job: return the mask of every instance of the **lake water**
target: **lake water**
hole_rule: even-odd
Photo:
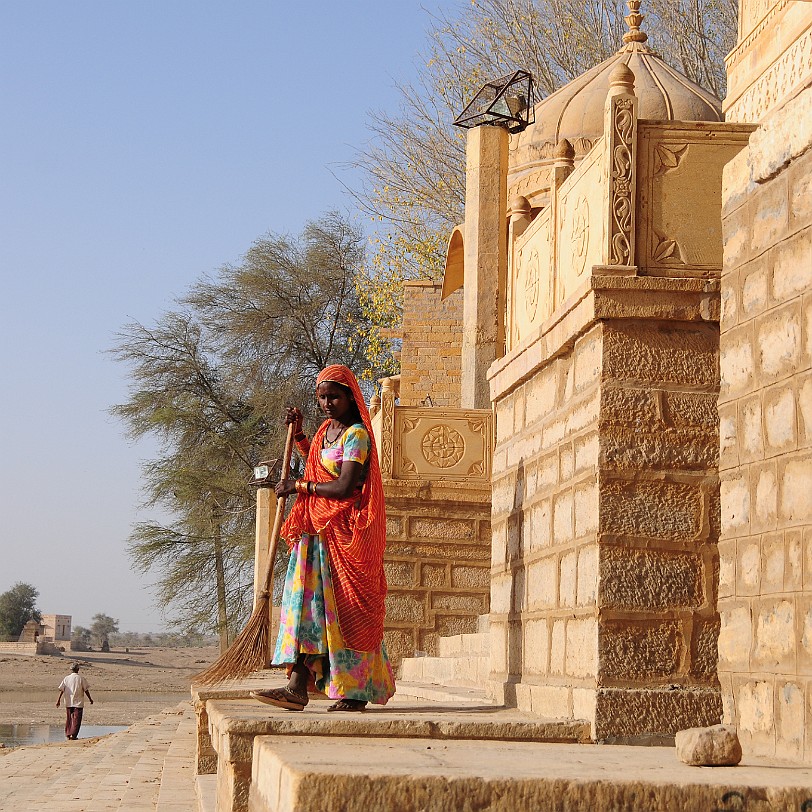
[[[64,729],[64,725],[35,724],[25,723],[16,724],[0,723],[0,743],[8,747],[66,741]],[[126,726],[82,725],[78,739],[90,738],[105,735],[126,729]]]

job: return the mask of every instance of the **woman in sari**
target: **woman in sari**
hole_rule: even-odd
[[[297,493],[296,501],[281,531],[291,551],[283,595],[280,629],[271,665],[286,665],[289,682],[284,688],[252,692],[253,697],[264,703],[291,710],[303,710],[308,703],[308,683],[337,701],[327,709],[331,711],[363,711],[368,703],[385,704],[394,693],[394,679],[383,641],[384,601],[387,589],[383,568],[386,523],[382,482],[369,415],[356,379],[347,367],[331,364],[317,378],[317,400],[326,419],[310,440],[302,430],[302,413],[289,407],[285,422],[294,425],[297,450],[307,460],[303,479],[281,481],[274,489],[279,497]]]

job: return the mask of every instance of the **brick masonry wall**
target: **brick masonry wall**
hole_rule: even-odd
[[[721,538],[719,674],[725,699],[725,720],[737,724],[744,747],[751,752],[809,763],[812,759],[812,88],[769,117],[751,137],[750,146],[726,167],[723,206],[725,257],[722,289],[720,422],[721,426],[722,534]]]
[[[443,488],[385,481],[387,515],[387,545],[384,564],[388,585],[384,643],[395,668],[403,657],[413,656],[416,651],[437,655],[437,638],[475,632],[478,617],[489,612],[490,556],[490,508],[489,493],[470,490],[467,499],[464,490],[454,494],[444,493]]]
[[[717,330],[715,324],[628,320],[596,322],[570,349],[549,362],[496,403],[497,443],[494,459],[491,688],[495,697],[539,714],[590,719],[596,738],[625,738],[673,732],[681,727],[719,721],[720,700],[714,671],[718,622],[714,607],[718,532]]]
[[[441,302],[441,284],[424,281],[407,282],[404,287],[404,304],[402,334],[400,404],[408,406],[420,405],[429,394],[435,406],[460,407],[462,312],[462,290],[457,291]]]

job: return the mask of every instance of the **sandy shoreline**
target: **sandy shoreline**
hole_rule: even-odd
[[[118,649],[110,652],[66,652],[62,657],[52,656],[29,657],[6,654],[0,655],[0,723],[64,724],[64,709],[55,707],[59,684],[75,659],[81,664],[81,673],[87,678],[95,702],[92,706],[86,703],[84,723],[96,725],[126,725],[190,699],[191,678],[217,658],[218,647],[194,648],[151,648],[143,647],[126,652]]]

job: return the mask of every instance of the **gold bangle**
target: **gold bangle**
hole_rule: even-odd
[[[295,481],[294,487],[296,492],[301,494],[303,493],[307,493],[307,483],[304,479],[299,479]]]

